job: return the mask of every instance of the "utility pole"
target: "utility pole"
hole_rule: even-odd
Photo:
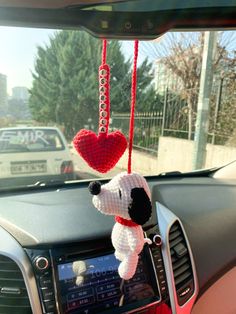
[[[216,104],[214,117],[213,126],[212,145],[213,144],[215,144],[216,128],[218,117],[219,112],[221,103],[222,93],[223,83],[224,77],[222,77],[221,76],[220,81],[217,94]]]
[[[204,42],[202,63],[200,83],[200,87],[198,101],[197,118],[195,130],[194,143],[193,169],[199,169],[203,168],[205,164],[206,152],[206,146],[207,142],[208,130],[209,122],[208,124],[209,109],[209,105],[212,85],[213,75],[213,62],[215,54],[216,49],[217,37],[217,32],[212,31],[210,32],[205,32],[204,38]]]
[[[166,117],[166,113],[168,98],[168,87],[165,88],[164,101],[163,112],[162,121],[161,136],[164,136],[165,123]]]

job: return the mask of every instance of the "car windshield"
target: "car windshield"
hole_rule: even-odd
[[[0,27],[1,48],[0,57],[0,181],[9,180],[9,186],[34,184],[40,180],[47,182],[55,180],[78,180],[102,177],[111,177],[118,172],[127,170],[127,150],[112,170],[102,174],[88,166],[75,149],[72,140],[79,130],[86,129],[98,134],[99,108],[99,90],[98,69],[101,62],[102,40],[93,37],[84,31],[72,30],[54,30],[7,27]],[[132,171],[138,172],[144,175],[155,175],[172,171],[185,172],[201,169],[219,167],[236,160],[236,31],[205,32],[170,32],[152,41],[140,41],[139,46],[137,92],[132,160]],[[120,131],[128,138],[130,113],[133,52],[133,41],[108,40],[107,61],[110,67],[110,109],[109,132]]]

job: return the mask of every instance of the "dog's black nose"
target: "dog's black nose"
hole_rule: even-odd
[[[89,188],[90,193],[93,195],[98,195],[101,191],[101,183],[99,181],[95,181],[90,183],[88,188]]]

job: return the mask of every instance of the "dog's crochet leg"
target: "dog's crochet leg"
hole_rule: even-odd
[[[120,277],[126,280],[128,280],[132,278],[134,276],[136,269],[138,261],[138,257],[137,253],[133,252],[131,253],[129,253],[124,259],[119,266],[118,271]]]
[[[120,252],[116,250],[114,253],[114,254],[117,260],[118,259],[119,261],[123,261],[124,259],[124,254],[123,254]]]
[[[79,286],[82,284],[83,284],[84,280],[84,276],[83,276],[85,273],[87,269],[86,263],[83,261],[77,261],[73,263],[72,267],[73,271],[76,275],[77,276],[76,279],[76,285]]]

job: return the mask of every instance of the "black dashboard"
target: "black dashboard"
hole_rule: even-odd
[[[22,275],[28,295],[30,305],[27,312],[26,307],[16,308],[16,312],[9,306],[10,312],[2,310],[0,297],[0,313],[114,313],[159,313],[157,309],[165,306],[166,313],[190,313],[195,300],[220,277],[235,265],[236,255],[234,241],[236,237],[236,180],[225,181],[208,177],[166,178],[151,177],[147,179],[152,192],[153,216],[144,227],[144,233],[153,240],[157,235],[161,241],[154,241],[151,246],[146,245],[140,257],[137,273],[131,281],[123,282],[117,276],[117,261],[114,257],[110,237],[115,218],[102,215],[93,207],[87,187],[89,182],[73,183],[59,187],[50,187],[42,189],[2,195],[0,205],[0,235],[1,239],[0,250],[0,264],[9,265],[10,261],[16,264]],[[79,263],[86,264],[88,270],[84,273],[82,285],[76,285],[77,278],[73,267]],[[0,288],[13,288],[3,280],[0,276]],[[5,289],[0,295],[6,298],[15,291]],[[5,259],[9,259],[8,264]]]

